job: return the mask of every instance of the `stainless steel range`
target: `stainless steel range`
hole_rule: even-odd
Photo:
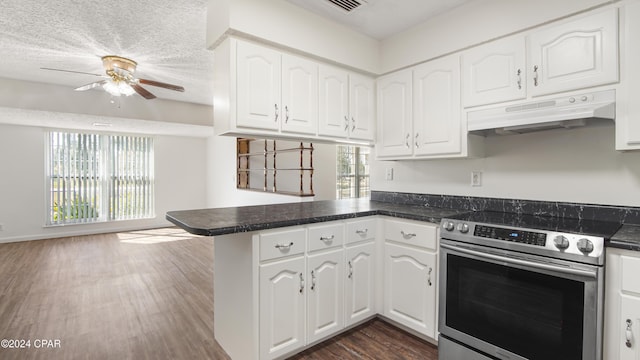
[[[604,252],[605,239],[611,237],[620,225],[615,223],[556,218],[493,212],[476,212],[441,220],[439,311],[439,360],[527,359],[602,360]]]

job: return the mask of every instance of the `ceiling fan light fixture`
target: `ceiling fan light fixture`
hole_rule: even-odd
[[[113,96],[129,96],[134,94],[135,90],[128,84],[122,81],[109,80],[102,85],[103,89]]]

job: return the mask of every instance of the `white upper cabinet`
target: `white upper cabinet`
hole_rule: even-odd
[[[640,2],[629,2],[624,8],[623,35],[624,42],[622,44],[624,51],[624,57],[622,60],[622,64],[623,75],[621,79],[621,88],[617,95],[620,100],[617,104],[616,115],[616,150],[640,150],[640,103],[637,99],[640,92],[640,52],[640,21]]]
[[[244,42],[238,42],[237,49],[237,94],[238,111],[237,125],[242,126],[270,130],[277,130],[281,128],[284,131],[311,134],[316,134],[318,107],[318,69],[317,64],[308,60],[281,53],[271,49]]]
[[[614,8],[586,16],[547,26],[526,35],[518,35],[502,39],[473,48],[463,53],[462,69],[463,73],[463,106],[468,107],[498,103],[564,92],[614,83],[619,81],[618,60],[618,11]]]
[[[320,92],[319,97],[319,135],[373,141],[375,133],[375,83],[373,79],[359,74],[352,73],[342,69],[326,65],[321,65],[319,71]]]
[[[378,121],[377,130],[378,134],[376,144],[377,157],[389,157],[407,155],[411,155],[413,151],[412,142],[413,130],[412,126],[413,122],[412,107],[412,70],[403,70],[381,77],[377,81],[377,107]]]
[[[526,74],[525,53],[526,49],[524,39],[520,37],[510,37],[485,45],[474,48],[464,53],[462,57],[463,79],[463,92],[464,106],[466,107],[517,100],[526,98],[526,87],[527,81]]]
[[[371,78],[358,74],[352,73],[349,76],[350,84],[349,88],[350,122],[349,137],[354,139],[374,141],[375,136],[375,81]]]
[[[348,130],[349,96],[348,71],[330,66],[321,65],[319,69],[319,83],[320,87],[319,94],[319,132],[321,135],[341,137],[346,136]]]
[[[413,142],[415,155],[436,155],[461,153],[461,128],[460,85],[460,76],[459,55],[455,55],[425,63],[414,68],[413,73]]]
[[[532,96],[543,95],[617,82],[618,78],[618,13],[616,8],[559,24],[534,32],[529,36],[530,46],[530,59],[529,70],[532,77],[529,86]]]
[[[237,47],[237,126],[271,130],[278,130],[280,126],[279,118],[281,111],[280,107],[281,87],[281,54],[274,50],[243,42],[238,42]]]
[[[281,122],[283,131],[311,134],[317,133],[318,105],[318,64],[309,60],[285,54],[282,54],[282,110],[283,110]]]

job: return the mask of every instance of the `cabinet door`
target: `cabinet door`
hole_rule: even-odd
[[[407,155],[411,155],[413,151],[412,142],[412,70],[403,70],[383,77],[377,79],[377,137],[376,146],[377,156],[382,157],[390,157]]]
[[[373,140],[375,132],[375,83],[373,79],[362,75],[352,73],[349,77],[349,96],[350,120],[349,124],[350,138],[361,140]]]
[[[260,337],[259,341],[260,359],[271,359],[287,353],[305,345],[305,317],[306,313],[305,264],[304,257],[298,257],[260,266],[259,273],[259,329]]]
[[[459,58],[457,54],[448,57],[426,63],[416,67],[413,73],[413,108],[414,124],[412,141],[414,145],[414,155],[433,155],[461,153],[461,137],[460,81]]]
[[[538,31],[530,35],[531,58],[529,62],[529,73],[531,77],[529,84],[530,94],[534,96],[590,87],[617,82],[618,78],[618,17],[617,8],[608,10]]]
[[[317,134],[318,107],[318,64],[312,61],[289,55],[282,55],[282,104],[281,127],[283,131],[310,134]]]
[[[348,136],[349,96],[348,75],[347,71],[333,67],[321,65],[319,69],[319,86],[320,90],[319,97],[319,135],[341,137],[345,138]]]
[[[640,360],[640,297],[630,296],[622,294],[621,301],[620,332],[621,336],[620,343],[620,360]],[[629,346],[627,346],[627,339],[629,339]],[[629,324],[626,322],[628,321],[632,322]]]
[[[623,39],[624,59],[624,64],[622,68],[623,74],[621,88],[617,93],[618,101],[616,108],[615,130],[616,134],[616,150],[635,150],[640,149],[640,102],[636,100],[640,90],[640,50],[640,20],[640,2],[631,2],[626,4],[623,9],[624,17]]]
[[[344,327],[344,323],[343,318],[344,314],[343,307],[344,301],[343,288],[344,284],[343,279],[344,274],[343,265],[344,250],[340,249],[333,251],[307,257],[308,259],[308,277],[309,281],[308,288],[308,344],[326,337],[340,330]]]
[[[281,112],[280,106],[281,72],[281,55],[276,51],[245,42],[237,42],[237,126],[271,130],[279,130],[279,119]]]
[[[374,243],[368,243],[346,248],[346,259],[345,310],[346,326],[353,324],[372,316],[376,314],[375,305],[375,272]]]
[[[464,53],[462,57],[462,72],[463,102],[466,107],[524,99],[526,95],[525,39],[521,37],[511,37],[487,44],[479,46]]]
[[[385,262],[384,315],[420,333],[433,338],[435,334],[436,304],[436,254],[411,248],[390,244],[385,244]]]

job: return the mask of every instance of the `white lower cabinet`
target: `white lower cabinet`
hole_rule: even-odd
[[[385,248],[385,298],[384,315],[418,332],[431,337],[435,337],[436,287],[435,270],[436,254],[403,246],[386,243]]]
[[[640,360],[640,282],[636,277],[640,270],[640,253],[631,251],[616,249],[607,249],[606,270],[606,279],[604,345],[604,359],[630,360]]]
[[[260,266],[260,302],[259,307],[260,317],[260,359],[270,359],[283,355],[305,345],[305,329],[306,303],[304,276],[305,272],[305,259],[302,255],[294,258],[283,260]]]
[[[376,314],[375,301],[375,245],[372,241],[365,243],[347,247],[345,251],[346,259],[345,298],[345,325],[348,326],[366,319]]]
[[[308,256],[307,260],[308,276],[308,308],[307,313],[308,317],[307,324],[308,343],[314,342],[332,334],[338,331],[344,327],[343,307],[344,301],[344,297],[343,293],[344,289],[344,252],[341,247],[336,250]]]

